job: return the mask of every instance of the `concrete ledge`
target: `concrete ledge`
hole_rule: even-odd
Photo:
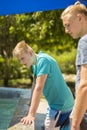
[[[20,124],[22,123],[18,123],[16,124],[13,126],[12,126],[6,130],[34,130],[34,124],[25,126],[25,125]]]
[[[14,114],[9,125],[8,129],[6,130],[34,130],[35,128],[34,127],[34,123],[31,125],[27,125],[27,126],[22,124],[20,121],[21,118],[27,115],[27,114],[29,110],[30,95],[29,93],[31,92],[28,90],[27,91],[23,90],[22,92],[22,89],[20,93],[19,91],[20,95],[19,100],[16,107]]]
[[[42,125],[43,125],[44,121],[46,114],[45,116],[47,105],[47,104],[46,100],[42,98],[40,101],[40,104],[38,109],[37,112],[35,120],[35,123],[30,126],[28,125],[26,126],[20,123],[20,119],[25,116],[26,116],[29,110],[29,104],[30,100],[31,90],[27,89],[23,89],[7,88],[2,88],[4,87],[0,88],[0,91],[3,97],[4,99],[4,97],[7,98],[5,97],[11,98],[11,97],[15,98],[15,94],[16,95],[18,99],[18,103],[17,103],[15,111],[13,115],[10,123],[8,128],[6,129],[9,130],[40,130]]]
[[[29,99],[24,99],[26,98],[22,99],[24,98],[20,98],[18,103],[16,107],[16,109],[9,125],[9,127],[10,127],[18,123],[19,121],[20,123],[20,119],[25,116],[26,116],[29,110]]]
[[[35,128],[34,127],[34,123],[31,125],[27,125],[27,126],[22,124],[21,122],[20,124],[20,119],[25,116],[27,115],[29,108],[29,99],[24,99],[20,98],[19,103],[18,103],[14,114],[9,126],[8,130],[34,130]]]

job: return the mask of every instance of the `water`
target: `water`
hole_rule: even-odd
[[[20,108],[19,101],[19,99],[28,99],[28,101],[31,94],[31,90],[29,89],[12,88],[10,88],[0,87],[0,130],[7,130],[10,124],[12,119],[14,118],[12,117],[16,118],[13,116],[16,110],[17,106],[18,104]]]
[[[0,98],[0,130],[7,130],[7,129],[9,125],[13,115],[15,111],[15,109],[19,99],[17,98]]]

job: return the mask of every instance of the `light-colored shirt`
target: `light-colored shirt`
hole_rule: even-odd
[[[75,88],[77,91],[80,81],[80,77],[81,65],[86,64],[87,64],[87,34],[85,35],[79,40],[78,45],[77,51],[76,64],[76,83]],[[87,111],[84,116],[84,118],[87,122]]]

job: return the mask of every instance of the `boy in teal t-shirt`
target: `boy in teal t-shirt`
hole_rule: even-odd
[[[52,57],[46,54],[40,52],[38,55],[36,65],[33,65],[33,72],[35,77],[36,77],[47,74],[48,76],[44,85],[43,92],[44,95],[48,102],[49,106],[55,110],[60,110],[62,111],[71,110],[73,105],[73,99],[70,89],[68,88],[64,79],[57,63]]]
[[[69,117],[71,111],[74,103],[74,99],[72,94],[64,79],[57,63],[56,60],[47,54],[41,52],[37,54],[36,54],[30,46],[23,41],[20,41],[16,46],[13,51],[13,55],[17,57],[21,63],[27,67],[28,67],[32,66],[34,77],[36,77],[36,80],[34,84],[34,89],[32,97],[31,104],[28,115],[20,120],[24,125],[30,124],[34,121],[36,112],[39,104],[42,93],[45,97],[48,103],[48,105],[45,122],[44,125],[44,130],[54,130],[54,127],[60,127],[61,130],[70,130],[70,126]]]

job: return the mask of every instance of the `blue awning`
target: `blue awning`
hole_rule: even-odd
[[[63,9],[70,5],[71,4],[73,4],[77,1],[75,0],[1,0],[0,3],[0,15],[6,15],[17,14],[26,13],[40,11],[46,11],[50,10]],[[80,0],[81,2],[87,5],[87,0]]]

